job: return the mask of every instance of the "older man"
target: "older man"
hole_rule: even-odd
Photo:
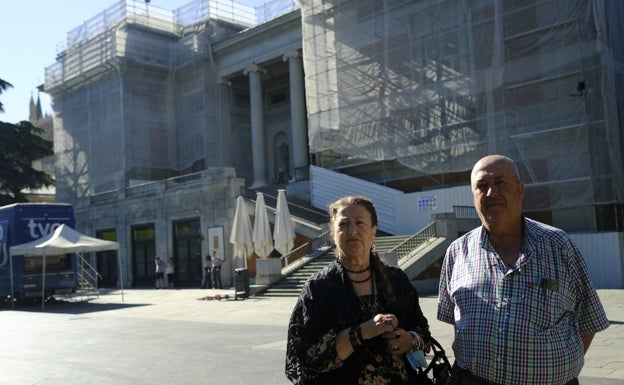
[[[578,384],[577,378],[583,366],[584,354],[589,347],[595,333],[607,328],[609,323],[589,276],[583,257],[564,231],[527,218],[522,215],[524,186],[513,160],[499,155],[490,155],[476,162],[471,175],[471,184],[475,207],[483,225],[454,241],[448,248],[442,269],[439,288],[438,319],[455,326],[453,348],[456,360],[454,367],[454,384],[549,384],[553,385]]]

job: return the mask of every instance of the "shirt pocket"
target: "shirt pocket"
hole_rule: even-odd
[[[525,299],[524,309],[520,309],[531,330],[533,330],[536,334],[540,334],[552,328],[561,318],[565,312],[564,302],[560,290],[555,285],[556,281],[545,279],[528,289]]]

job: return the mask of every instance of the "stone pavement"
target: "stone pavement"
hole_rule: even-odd
[[[0,384],[220,384],[289,385],[283,373],[286,335],[288,320],[296,299],[259,297],[233,300],[234,290],[181,289],[177,290],[130,289],[124,291],[123,299],[120,291],[105,292],[98,298],[88,299],[76,297],[69,301],[47,304],[43,312],[40,304],[0,310],[0,339],[3,345],[0,357],[4,370],[0,371]],[[611,325],[609,329],[596,335],[580,378],[582,384],[603,385],[624,384],[624,290],[599,290]],[[421,299],[422,307],[431,324],[432,335],[446,348],[447,356],[452,360],[451,342],[452,327],[435,320],[436,297],[428,296]],[[227,294],[229,299],[215,300],[214,296]]]

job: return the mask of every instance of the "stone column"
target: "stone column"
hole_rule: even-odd
[[[307,168],[308,164],[307,138],[305,100],[305,92],[303,68],[300,51],[291,51],[283,56],[283,61],[288,61],[289,67],[290,94],[291,112],[291,157],[292,161],[290,162],[291,168],[290,173],[293,177],[293,181],[297,179],[297,170],[300,168]]]
[[[220,137],[219,148],[214,148],[218,153],[218,165],[230,167],[233,165],[232,136],[231,114],[230,107],[230,89],[231,83],[227,80],[223,79],[219,79],[217,83],[218,85],[218,134]]]
[[[261,76],[264,71],[261,67],[254,64],[245,70],[244,74],[249,76],[250,100],[251,122],[252,146],[253,172],[253,182],[250,188],[255,188],[264,186],[268,184],[266,157],[266,149],[264,123],[264,113],[262,83]]]

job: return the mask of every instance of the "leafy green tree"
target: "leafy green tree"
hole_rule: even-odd
[[[34,161],[53,155],[53,143],[41,137],[43,130],[34,126],[28,120],[13,124],[0,121],[0,205],[28,201],[23,191],[27,189],[36,189],[53,184],[52,177],[44,172],[37,170],[32,167]],[[0,78],[0,93],[13,86]],[[4,112],[4,106],[0,102],[0,112]]]

